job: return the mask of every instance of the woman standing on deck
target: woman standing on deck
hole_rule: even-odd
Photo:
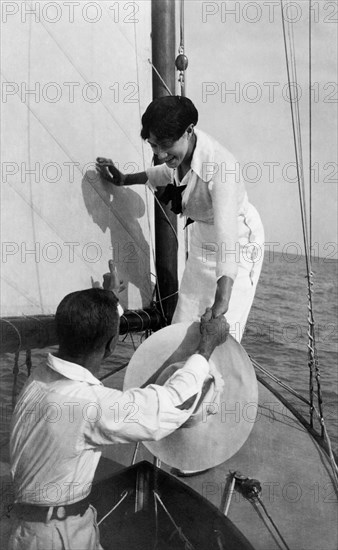
[[[176,213],[182,213],[192,223],[189,254],[180,287],[178,301],[172,323],[198,320],[208,306],[214,318],[225,313],[230,326],[230,332],[237,340],[241,340],[253,300],[263,261],[264,231],[258,212],[249,202],[240,174],[239,164],[231,154],[215,140],[200,130],[195,129],[198,119],[198,112],[190,99],[178,96],[167,96],[156,99],[149,105],[142,118],[141,137],[149,142],[154,154],[163,164],[150,167],[144,172],[124,176],[109,159],[97,158],[97,170],[107,180],[118,186],[149,183],[153,188],[168,185],[163,199],[172,201],[172,210]]]

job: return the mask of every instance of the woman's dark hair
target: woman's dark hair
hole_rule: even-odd
[[[77,357],[86,353],[94,351],[107,344],[110,339],[117,334],[119,319],[117,308],[118,301],[114,294],[110,291],[96,288],[89,289],[70,293],[62,300],[57,309],[55,318],[56,324],[56,330],[59,342],[60,349],[73,357]]]
[[[191,100],[185,97],[177,96],[166,96],[154,99],[147,108],[142,117],[142,125],[141,136],[144,140],[149,138],[150,132],[154,134],[159,141],[168,140],[176,141],[181,137],[190,124],[196,125],[198,121],[198,112]]]

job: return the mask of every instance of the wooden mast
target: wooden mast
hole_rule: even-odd
[[[177,273],[177,242],[170,223],[177,231],[177,219],[169,207],[162,204],[163,211],[156,201],[155,206],[155,239],[157,282],[157,300],[162,299],[163,312],[169,325],[175,309],[177,301],[178,280]],[[152,61],[154,66],[171,92],[175,95],[175,2],[171,0],[152,0]],[[153,69],[153,99],[168,95],[168,91],[159,77]]]

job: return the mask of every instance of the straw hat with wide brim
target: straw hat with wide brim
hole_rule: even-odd
[[[258,390],[256,376],[251,362],[243,347],[230,335],[225,343],[215,348],[209,362],[220,374],[214,379],[207,378],[202,393],[202,397],[192,417],[183,426],[167,437],[159,441],[143,442],[151,453],[167,464],[181,470],[202,470],[216,466],[234,455],[242,446],[251,432],[257,412]],[[165,380],[197,350],[200,340],[200,323],[178,323],[167,327],[153,334],[137,349],[130,362],[125,375],[124,388],[141,387],[150,383],[164,384]]]

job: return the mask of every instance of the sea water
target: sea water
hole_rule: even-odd
[[[308,291],[306,263],[303,256],[276,254],[265,254],[264,263],[253,306],[250,314],[242,343],[248,353],[265,368],[299,392],[303,396],[309,400],[308,331]],[[337,323],[338,317],[338,261],[325,258],[313,258],[312,263],[313,280],[312,291],[313,315],[315,323],[316,352],[318,359],[320,388],[323,396],[323,408],[325,421],[334,449],[338,450],[338,373],[337,369],[338,333]],[[280,387],[273,386],[308,418],[309,408]],[[314,388],[317,393],[317,385],[314,378]],[[313,404],[318,404],[316,395]]]

